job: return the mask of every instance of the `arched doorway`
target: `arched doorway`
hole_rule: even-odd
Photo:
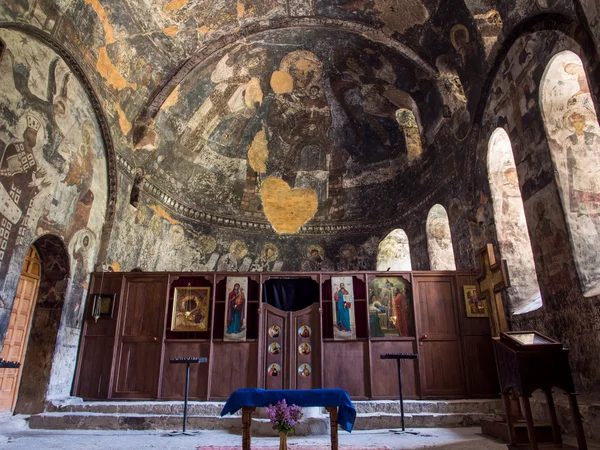
[[[57,335],[62,313],[69,272],[69,259],[65,245],[59,237],[48,234],[39,238],[29,249],[23,267],[1,356],[10,361],[20,361],[22,366],[18,369],[0,369],[0,411],[12,411],[23,414],[42,413],[48,388]]]
[[[0,357],[8,361],[22,362],[25,355],[33,313],[38,294],[41,275],[41,261],[37,250],[32,246],[27,253],[20,278],[2,351]],[[8,368],[0,370],[0,411],[13,411],[22,375],[23,366],[17,369]]]

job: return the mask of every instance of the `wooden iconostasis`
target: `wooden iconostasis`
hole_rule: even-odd
[[[467,271],[416,272],[293,273],[94,273],[86,306],[73,394],[88,399],[182,399],[185,380],[184,366],[169,363],[170,358],[207,356],[208,364],[192,365],[189,394],[191,400],[225,400],[236,389],[246,387],[280,389],[343,388],[355,399],[398,399],[397,364],[379,358],[383,353],[419,353],[418,361],[402,361],[404,394],[406,398],[483,398],[497,396],[498,386],[488,319],[483,314],[473,318],[464,294],[475,282]],[[275,301],[265,283],[284,279],[288,288],[295,278],[311,288],[280,296]],[[93,304],[104,301],[102,312]]]

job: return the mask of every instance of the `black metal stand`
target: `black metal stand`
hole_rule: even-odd
[[[381,354],[380,357],[382,359],[395,359],[397,362],[398,374],[399,390],[401,413],[401,418],[402,430],[404,433],[405,429],[404,409],[403,400],[402,380],[401,365],[401,359],[417,359],[419,354],[404,354],[400,353],[394,354],[387,353],[389,354]]]
[[[190,365],[192,363],[207,363],[207,357],[190,357],[188,358],[176,358],[170,359],[170,364],[179,363],[184,363],[187,365],[186,370],[185,395],[184,401],[183,422],[182,431],[173,431],[167,434],[168,437],[183,435],[190,436],[196,435],[200,431],[186,431],[187,421],[187,409],[189,394]]]
[[[8,361],[3,358],[0,358],[0,368],[19,368],[21,365],[21,363],[19,362]]]

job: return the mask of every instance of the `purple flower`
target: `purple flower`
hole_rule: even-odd
[[[295,427],[302,417],[302,408],[296,405],[292,405],[288,406],[285,399],[283,399],[274,406],[270,405],[266,409],[267,414],[274,429],[287,432],[291,431],[292,433],[295,431]]]

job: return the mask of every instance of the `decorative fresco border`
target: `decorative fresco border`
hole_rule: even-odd
[[[146,179],[142,182],[141,191],[159,203],[171,212],[192,222],[215,225],[221,227],[239,229],[258,232],[275,232],[270,223],[265,220],[242,219],[216,214],[198,209],[173,196],[161,187]],[[455,169],[439,184],[433,189],[424,195],[408,209],[394,219],[389,219],[376,222],[361,222],[327,223],[315,225],[305,225],[300,228],[298,235],[355,235],[374,234],[388,231],[400,225],[403,219],[421,209],[435,198],[439,191],[445,189],[458,178],[458,173]],[[135,175],[136,168],[117,152],[117,161],[120,171],[132,181]]]

